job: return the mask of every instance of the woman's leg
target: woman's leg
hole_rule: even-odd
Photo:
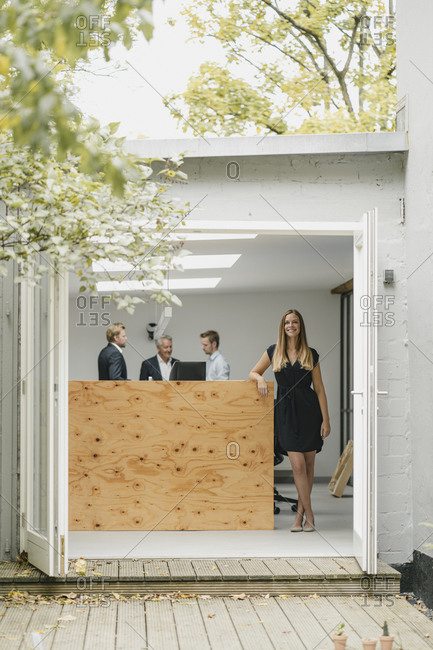
[[[314,468],[316,453],[316,451],[312,451],[310,452],[305,452],[304,454],[306,465],[306,470],[309,487],[310,507],[311,509],[311,495],[314,479]],[[308,517],[306,517],[306,521],[309,525],[314,526],[314,515],[312,515],[311,519]]]
[[[311,494],[314,476],[314,464],[316,451],[310,452],[288,452],[293,472],[295,484],[298,494],[298,508],[295,523],[296,526],[301,524],[304,514],[310,526],[314,525],[314,518],[311,506]]]

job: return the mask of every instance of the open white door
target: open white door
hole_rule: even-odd
[[[354,387],[353,393],[354,441],[354,468],[353,472],[354,490],[354,527],[353,538],[354,554],[363,570],[370,574],[375,574],[377,570],[377,507],[376,484],[377,477],[376,460],[377,438],[377,293],[377,209],[363,215],[360,231],[354,233],[354,283],[353,294]]]
[[[67,348],[67,325],[68,319],[67,278],[45,274],[40,289],[22,284],[21,303],[21,477],[21,525],[20,550],[27,552],[29,562],[50,576],[60,575],[67,570],[68,474],[67,453],[68,449]]]

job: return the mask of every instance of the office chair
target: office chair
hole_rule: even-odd
[[[277,489],[274,486],[274,514],[280,514],[280,508],[276,504],[277,501],[280,502],[292,503],[291,509],[293,512],[297,512],[298,500],[296,499],[285,497],[279,493]],[[274,450],[274,467],[280,464],[284,459],[283,455]]]

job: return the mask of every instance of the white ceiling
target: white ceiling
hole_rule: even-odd
[[[189,241],[185,243],[185,249],[196,255],[241,253],[241,258],[229,269],[187,270],[182,272],[171,271],[168,278],[218,277],[222,278],[215,289],[175,290],[177,295],[188,293],[201,294],[294,289],[301,290],[326,289],[331,290],[353,276],[353,257],[352,253],[353,241],[351,236],[319,235],[289,235],[259,234],[255,239],[241,240]],[[77,294],[79,285],[77,276],[71,274],[70,291],[72,295]],[[102,273],[101,280],[108,279]]]

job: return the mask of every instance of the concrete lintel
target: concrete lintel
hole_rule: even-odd
[[[226,137],[216,138],[195,138],[154,140],[150,139],[134,140],[128,140],[124,143],[128,151],[140,156],[155,158],[165,158],[176,155],[184,154],[186,158],[207,158],[224,157],[231,158],[247,156],[294,155],[322,155],[326,154],[391,153],[408,151],[408,140],[405,132],[386,132],[382,133],[360,133],[340,134],[261,136]]]

